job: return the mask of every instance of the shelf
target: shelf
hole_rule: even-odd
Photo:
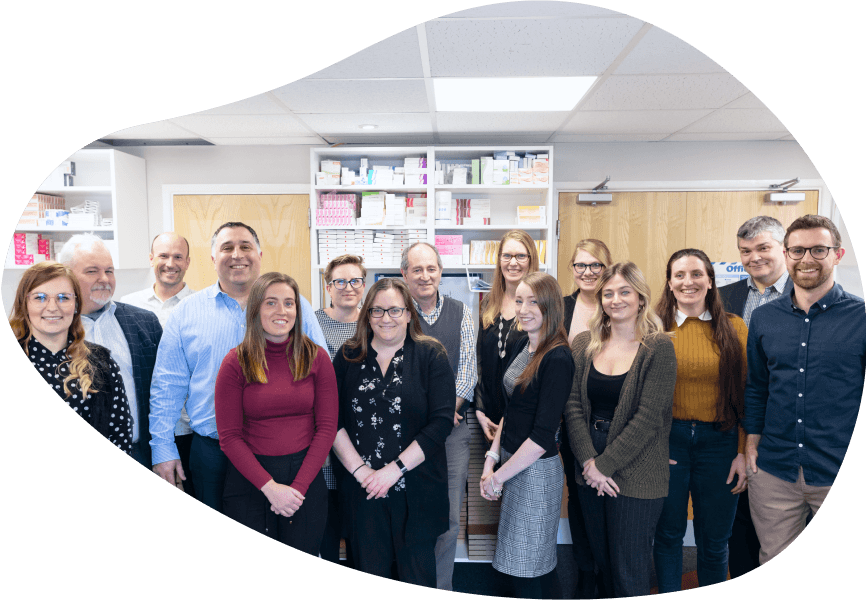
[[[415,193],[427,193],[429,187],[425,186],[392,186],[370,185],[350,185],[344,186],[314,186],[313,189],[317,191],[330,191],[343,193],[350,192],[379,191],[390,193],[396,192]]]
[[[51,232],[49,233],[66,232],[74,233],[87,232],[114,232],[114,226],[71,227],[60,226],[54,227],[24,226],[16,225],[15,232],[21,232],[44,233]]]
[[[111,186],[70,186],[56,189],[38,189],[35,193],[40,194],[44,194],[56,196],[62,196],[66,198],[81,196],[106,195],[110,196],[112,192]]]
[[[544,230],[549,227],[549,223],[544,223],[531,226],[519,224],[513,224],[501,225],[497,224],[487,225],[436,225],[435,228],[437,231],[444,230],[464,230],[487,231],[507,231],[515,229],[528,230]]]
[[[534,194],[541,192],[545,192],[550,189],[549,185],[526,184],[522,185],[489,185],[471,184],[455,185],[434,185],[434,191],[449,191],[453,193],[497,192],[504,192]]]
[[[343,226],[337,225],[331,226],[314,226],[313,229],[318,231],[329,230],[407,230],[411,229],[418,230],[426,230],[429,228],[425,225],[399,225],[395,226],[375,225],[353,225],[355,226],[345,225]]]

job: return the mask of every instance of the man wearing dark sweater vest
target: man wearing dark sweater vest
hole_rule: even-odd
[[[743,223],[737,233],[737,245],[745,271],[749,274],[749,278],[718,288],[726,311],[742,317],[748,328],[753,310],[790,292],[793,284],[787,273],[783,245],[785,230],[777,219],[767,216],[756,216]],[[732,579],[744,574],[759,566],[760,543],[751,519],[748,489],[739,495],[737,511],[729,543],[729,571]]]
[[[402,254],[401,272],[411,294],[416,308],[421,316],[421,326],[424,334],[433,337],[444,345],[456,382],[456,399],[453,428],[446,441],[446,452],[448,467],[449,529],[438,538],[435,548],[437,579],[437,589],[451,590],[457,539],[459,532],[459,511],[466,491],[470,450],[470,432],[467,425],[462,422],[468,403],[472,401],[474,388],[477,381],[477,367],[475,361],[475,337],[471,312],[464,303],[439,294],[438,289],[442,273],[442,261],[435,247],[423,242],[410,245]]]

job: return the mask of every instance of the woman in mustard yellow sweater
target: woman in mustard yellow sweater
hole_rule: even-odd
[[[727,580],[728,545],[737,505],[737,494],[746,488],[744,449],[745,436],[738,424],[743,417],[747,328],[740,317],[725,312],[714,281],[714,269],[706,253],[695,248],[674,252],[667,264],[667,283],[656,309],[666,330],[674,333],[673,343],[677,359],[677,377],[673,403],[673,420],[670,435],[670,477],[668,494],[656,530],[653,552],[660,593],[680,590],[682,577],[682,542],[686,532],[689,494],[692,499],[699,585],[703,586]]]

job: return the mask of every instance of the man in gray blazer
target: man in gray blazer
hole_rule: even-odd
[[[793,284],[788,275],[783,248],[785,229],[777,219],[767,216],[757,216],[746,221],[737,231],[737,244],[743,266],[749,277],[738,282],[720,287],[719,291],[726,311],[739,315],[749,326],[753,309],[790,293]],[[737,511],[729,543],[729,569],[732,579],[754,569],[759,565],[758,558],[760,546],[751,518],[747,489],[739,495]]]

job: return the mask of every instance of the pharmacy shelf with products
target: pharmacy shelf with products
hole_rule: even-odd
[[[332,258],[349,252],[363,255],[368,272],[368,287],[378,273],[398,274],[402,248],[421,239],[438,246],[446,273],[466,273],[467,290],[486,292],[479,279],[492,283],[498,241],[507,230],[524,229],[538,243],[543,270],[551,270],[556,251],[553,187],[553,146],[519,146],[332,147],[311,149],[311,238],[313,303],[317,308],[326,302],[322,272]]]
[[[141,227],[148,222],[147,207],[145,160],[113,149],[85,149],[78,151],[57,167],[39,187],[28,203],[16,227],[7,255],[5,269],[25,269],[36,262],[55,260],[63,245],[72,236],[79,233],[92,233],[104,239],[112,255],[115,268],[148,268],[147,253],[141,250],[149,246],[147,226]]]

